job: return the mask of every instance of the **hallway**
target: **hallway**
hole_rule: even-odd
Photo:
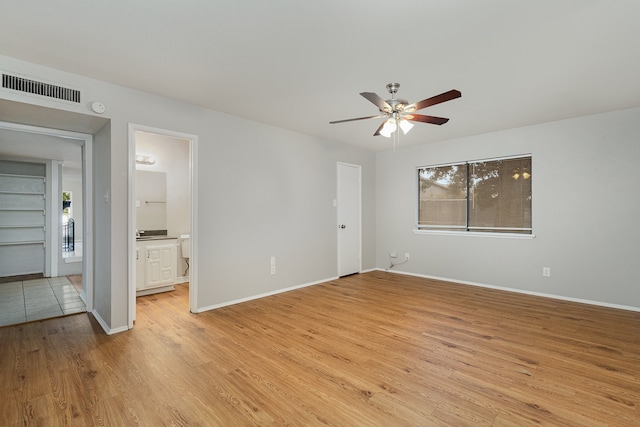
[[[86,311],[85,305],[79,294],[79,291],[69,279],[73,279],[77,276],[42,278],[29,280],[0,283],[0,327],[67,315]]]

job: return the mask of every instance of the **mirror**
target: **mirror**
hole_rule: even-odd
[[[167,230],[166,202],[167,198],[167,181],[165,172],[154,172],[150,171],[136,170],[136,230]]]

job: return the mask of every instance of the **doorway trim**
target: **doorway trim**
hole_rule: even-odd
[[[42,127],[5,122],[0,122],[0,128],[13,131],[38,134],[71,139],[80,142],[82,153],[83,205],[83,259],[82,278],[83,284],[81,296],[84,300],[87,312],[93,312],[94,308],[94,292],[93,271],[94,267],[93,244],[94,229],[93,226],[93,192],[89,190],[93,189],[93,136],[89,134]],[[57,241],[57,237],[52,240],[53,244]]]
[[[135,147],[135,135],[136,131],[151,133],[185,140],[189,141],[189,164],[190,202],[190,229],[189,288],[189,308],[192,313],[197,313],[198,288],[197,277],[197,244],[198,240],[197,233],[197,184],[198,136],[134,123],[128,123],[128,155],[129,159],[128,176],[128,239],[129,243],[128,270],[128,325],[129,329],[133,328],[136,312],[136,286],[135,263],[136,250],[135,227],[136,222],[135,193]]]

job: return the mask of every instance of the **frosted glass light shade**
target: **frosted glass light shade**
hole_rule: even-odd
[[[397,127],[395,120],[391,118],[386,121],[383,127],[380,131],[380,134],[385,137],[389,138],[394,131],[396,131]]]
[[[413,128],[414,124],[405,119],[401,119],[399,122],[399,126],[405,135]]]

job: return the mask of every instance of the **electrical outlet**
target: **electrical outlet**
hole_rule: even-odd
[[[276,269],[275,265],[272,265],[271,268],[270,273],[271,275],[275,275],[276,273]]]
[[[398,255],[397,252],[392,252],[388,255],[392,258],[397,258]]]
[[[551,274],[550,267],[543,267],[542,271],[542,275],[545,277],[550,277]]]
[[[410,255],[407,251],[407,253],[405,253],[405,260],[409,261],[408,260],[410,259]]]

